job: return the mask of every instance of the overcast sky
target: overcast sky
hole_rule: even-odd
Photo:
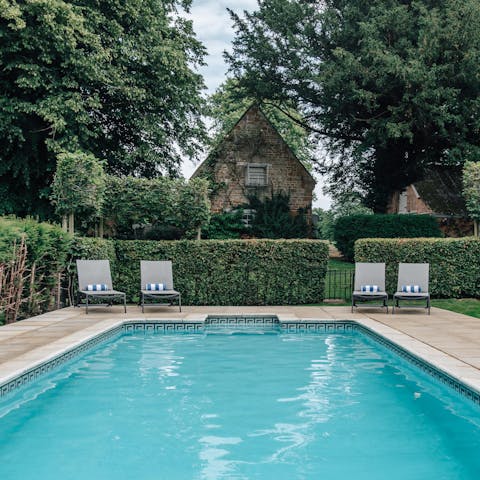
[[[239,14],[246,10],[251,11],[255,10],[258,4],[256,0],[193,0],[191,11],[195,31],[199,40],[205,45],[208,51],[207,66],[200,70],[203,75],[210,94],[219,86],[225,78],[227,67],[223,59],[223,50],[230,50],[230,45],[234,35],[232,27],[232,22],[227,11],[227,7]]]
[[[251,12],[257,8],[257,0],[193,0],[190,17],[193,21],[194,29],[198,38],[205,46],[208,52],[206,59],[207,66],[201,68],[200,72],[204,77],[209,94],[213,93],[220,84],[224,81],[228,68],[223,59],[223,52],[230,49],[231,44],[234,34],[230,17],[227,11],[227,7],[239,14],[246,10]],[[322,195],[320,183],[318,177],[315,191],[317,198],[313,205],[328,209],[330,200]],[[183,164],[183,173],[188,179],[197,166],[188,161]]]

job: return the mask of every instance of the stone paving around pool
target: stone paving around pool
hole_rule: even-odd
[[[204,321],[208,315],[276,315],[280,321],[304,321],[308,322],[353,320],[392,341],[411,353],[425,360],[446,373],[458,379],[475,391],[480,392],[480,319],[475,318],[440,309],[433,308],[430,317],[424,311],[403,309],[396,315],[381,313],[379,309],[363,309],[352,314],[349,307],[305,307],[301,306],[235,307],[184,307],[181,313],[174,307],[149,308],[143,315],[137,306],[129,306],[125,315],[121,306],[91,308],[87,316],[83,308],[69,307],[0,327],[0,386],[36,366],[63,353],[128,320],[142,321],[157,320],[181,322],[186,321]]]

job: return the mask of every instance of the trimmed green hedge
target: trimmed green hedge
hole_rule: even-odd
[[[59,276],[63,273],[70,251],[72,238],[58,227],[47,223],[40,223],[32,219],[19,219],[12,217],[0,217],[0,265],[8,278],[12,278],[10,274],[13,262],[18,261],[18,246],[24,237],[27,251],[25,269],[11,281],[17,286],[24,285],[20,293],[21,303],[15,314],[11,311],[7,315],[6,321],[24,318],[51,310],[55,307],[55,299],[59,283]],[[0,306],[7,302],[5,291]],[[15,244],[17,248],[16,255],[14,255]]]
[[[347,260],[353,260],[354,256],[354,245],[356,240],[362,238],[407,238],[430,237],[441,237],[442,235],[437,221],[434,216],[424,215],[414,215],[410,214],[406,215],[395,214],[387,215],[371,215],[364,214],[360,215],[352,215],[341,217],[335,222],[333,235],[336,246]]]
[[[360,262],[386,262],[386,286],[389,293],[395,291],[397,286],[398,263],[421,263],[425,262],[430,264],[430,293],[437,297],[480,297],[480,239],[472,237],[458,238],[436,239],[426,238],[404,239],[360,239],[355,244],[355,261]]]
[[[93,242],[89,239],[76,239],[76,258],[108,258],[115,263],[112,272],[115,289],[126,291],[128,301],[137,301],[140,284],[140,260],[171,260],[173,264],[175,288],[182,292],[182,302],[188,305],[271,305],[316,303],[323,300],[325,278],[328,259],[328,247],[326,242],[315,240],[256,240],[148,241],[106,240]]]
[[[114,241],[105,239],[86,237],[75,237],[72,247],[71,261],[73,265],[76,259],[109,259],[113,270],[116,259],[116,253]]]

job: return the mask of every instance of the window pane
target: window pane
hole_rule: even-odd
[[[247,185],[260,185],[262,186],[267,184],[266,171],[266,167],[262,166],[249,166],[247,169]]]

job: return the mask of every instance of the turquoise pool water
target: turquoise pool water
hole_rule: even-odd
[[[159,480],[190,479],[302,479],[477,480],[480,476],[480,409],[431,379],[360,333],[340,334],[232,334],[226,329],[211,334],[171,335],[154,334],[125,336],[99,347],[59,372],[44,378],[22,391],[0,403],[0,480],[77,479],[102,480],[119,479]]]

